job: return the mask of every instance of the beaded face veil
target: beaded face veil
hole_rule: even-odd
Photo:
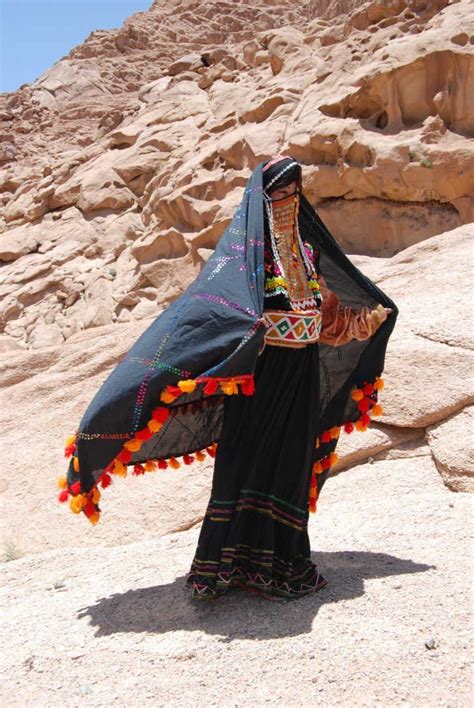
[[[306,312],[317,309],[320,305],[320,301],[314,264],[309,257],[301,238],[298,224],[301,178],[301,165],[295,160],[286,156],[281,156],[270,161],[263,169],[263,195],[273,257],[284,282],[293,311]],[[270,194],[273,190],[286,186],[295,180],[297,184],[296,192],[282,199],[272,201]]]

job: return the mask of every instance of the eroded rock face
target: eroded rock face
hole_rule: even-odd
[[[251,168],[273,153],[289,152],[305,164],[304,190],[348,252],[388,257],[413,244],[473,220],[472,197],[473,152],[467,139],[472,131],[472,47],[467,3],[367,2],[318,2],[303,6],[217,3],[193,7],[191,24],[189,10],[177,1],[170,3],[155,2],[150,11],[131,16],[120,30],[95,32],[35,82],[1,98],[1,118],[8,131],[2,144],[15,143],[15,154],[5,153],[3,160],[0,228],[1,292],[8,302],[3,309],[2,330],[22,347],[47,340],[33,334],[36,326],[55,326],[66,340],[74,332],[151,312],[150,297],[138,307],[141,289],[155,289],[156,308],[170,301],[165,289],[173,288],[172,300],[188,284],[202,261],[199,250],[213,248],[238,203]],[[106,282],[107,302],[99,307],[91,303],[90,282]],[[181,272],[176,289],[169,278]]]

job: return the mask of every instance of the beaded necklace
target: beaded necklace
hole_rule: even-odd
[[[275,262],[281,274],[271,283],[272,289],[286,294],[293,310],[303,312],[320,308],[321,301],[315,268],[303,244],[299,230],[298,224],[299,194],[273,202],[265,198],[265,206],[268,220],[272,253]]]

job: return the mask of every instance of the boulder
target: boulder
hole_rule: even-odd
[[[454,415],[433,426],[429,426],[426,432],[426,439],[431,451],[433,458],[446,486],[454,491],[469,492],[474,492],[474,452],[472,443],[474,439],[474,406],[470,405]]]

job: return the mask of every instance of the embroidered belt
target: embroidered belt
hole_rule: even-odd
[[[318,341],[321,328],[321,322],[322,316],[320,310],[303,313],[299,313],[291,311],[275,310],[266,310],[263,314],[267,324],[267,329],[265,335],[265,343],[269,345],[294,347],[299,348]]]

